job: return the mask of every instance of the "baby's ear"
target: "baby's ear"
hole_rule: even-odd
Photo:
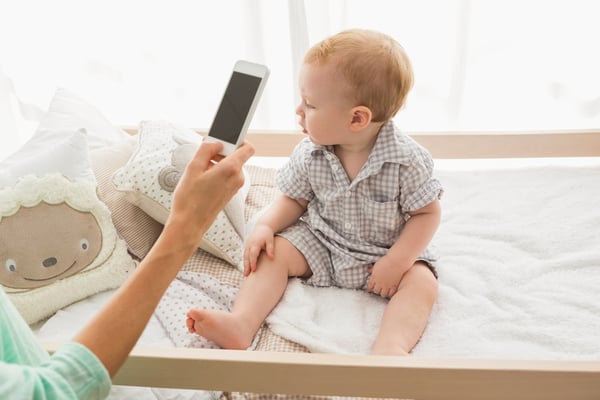
[[[370,124],[372,120],[372,112],[368,107],[364,106],[357,106],[352,109],[351,129],[356,130],[362,130]]]

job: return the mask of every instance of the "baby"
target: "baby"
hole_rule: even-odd
[[[231,312],[201,309],[189,309],[186,323],[190,332],[199,334],[227,349],[243,349],[248,348],[260,326],[282,297],[290,277],[300,277],[307,284],[323,287],[330,286],[363,290],[389,299],[371,353],[383,355],[407,355],[419,340],[426,326],[438,289],[434,255],[427,248],[440,223],[441,211],[439,200],[442,193],[441,184],[432,176],[433,162],[429,152],[401,132],[391,119],[403,106],[413,83],[412,67],[403,49],[392,37],[375,31],[354,29],[341,32],[326,39],[309,49],[300,70],[299,85],[302,100],[296,110],[305,138],[295,148],[287,164],[278,171],[276,182],[282,193],[261,217],[246,242],[244,254],[244,281],[236,297]]]

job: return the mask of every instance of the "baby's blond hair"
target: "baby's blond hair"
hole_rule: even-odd
[[[304,63],[321,65],[331,62],[335,65],[336,70],[343,75],[352,92],[349,94],[357,104],[368,107],[373,114],[372,121],[377,122],[387,122],[403,107],[408,93],[413,85],[413,73],[410,61],[401,45],[392,37],[377,31],[362,29],[349,29],[327,38],[310,48],[304,58]]]

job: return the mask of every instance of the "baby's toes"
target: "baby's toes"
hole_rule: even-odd
[[[195,333],[195,329],[194,326],[195,322],[192,318],[188,317],[186,320],[186,325],[189,332],[190,333]]]

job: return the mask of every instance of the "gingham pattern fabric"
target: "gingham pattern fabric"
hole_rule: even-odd
[[[313,144],[307,137],[294,150],[288,162],[277,172],[276,183],[281,191],[292,198],[309,200],[309,205],[299,227],[291,227],[280,234],[291,242],[306,256],[314,275],[306,282],[318,286],[334,285],[351,288],[364,288],[368,277],[367,268],[384,255],[397,239],[410,216],[408,212],[416,210],[441,197],[443,191],[440,182],[432,176],[434,162],[428,151],[398,129],[393,123],[389,122],[382,127],[371,154],[354,180],[350,181],[332,147]],[[427,248],[418,259],[433,265],[437,257]],[[330,256],[324,257],[314,238],[328,249]],[[310,228],[310,236],[304,227]]]

